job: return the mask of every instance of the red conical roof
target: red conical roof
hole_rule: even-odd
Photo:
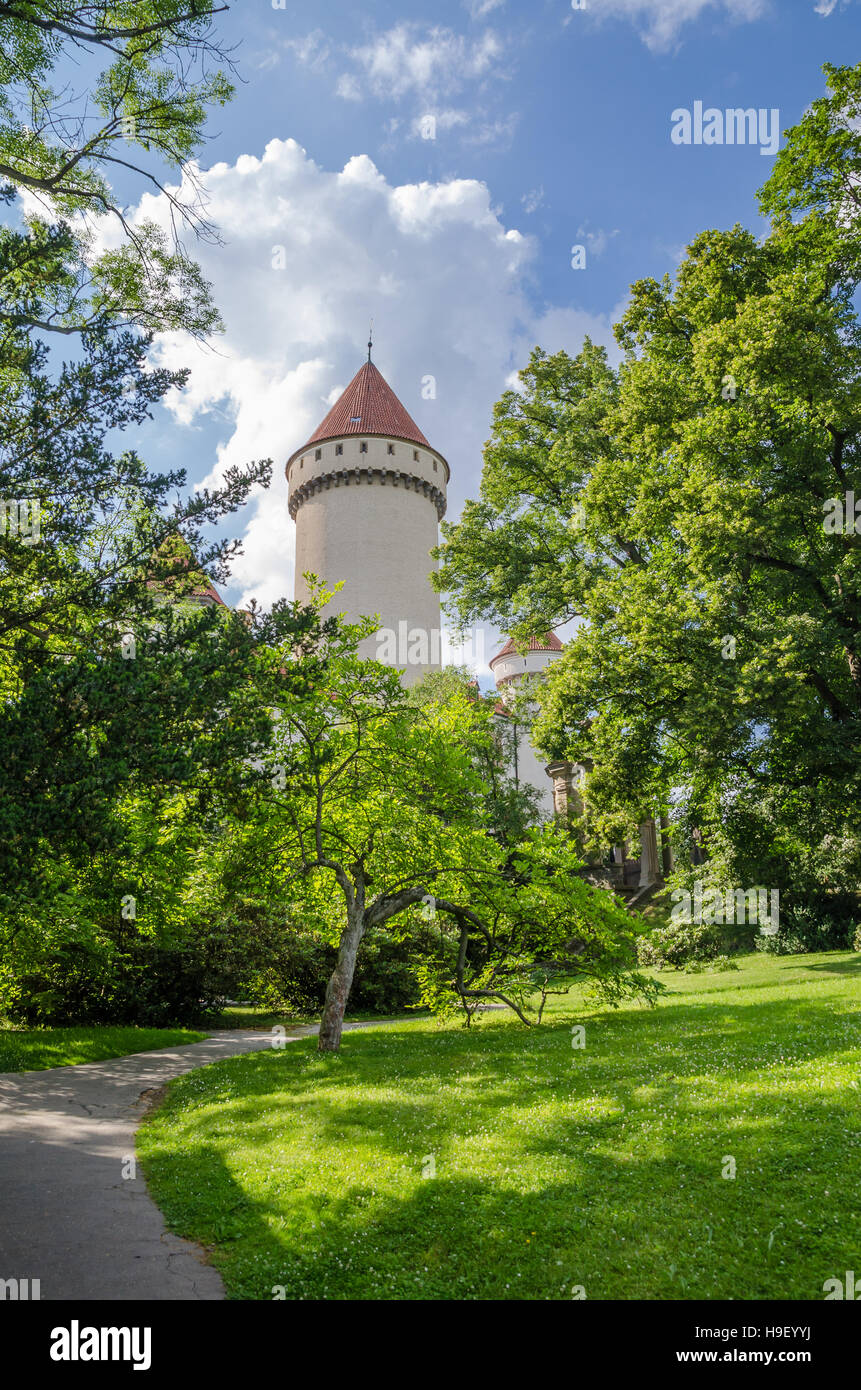
[[[563,651],[563,644],[554,632],[550,631],[541,638],[530,637],[525,650],[531,652],[550,651]],[[523,653],[519,651],[513,639],[509,638],[499,652],[490,660],[489,665],[492,669],[495,662],[503,657],[512,653],[522,655]]]
[[[381,435],[409,441],[431,449],[430,444],[374,364],[368,360],[361,368],[349,385],[304,446],[291,456],[291,460],[304,450],[319,442],[348,435]]]

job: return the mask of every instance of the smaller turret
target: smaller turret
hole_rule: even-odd
[[[530,638],[525,652],[518,651],[513,639],[509,638],[501,649],[491,660],[489,665],[500,693],[504,699],[506,688],[516,688],[522,681],[524,677],[543,674],[552,662],[562,654],[563,644],[554,632],[548,632],[541,638]]]
[[[553,632],[547,632],[543,637],[531,639],[521,652],[511,637],[489,663],[500,695],[499,717],[509,724],[513,771],[519,783],[531,785],[539,794],[542,819],[550,819],[559,812],[558,798],[555,794],[556,780],[543,759],[533,747],[530,736],[530,717],[528,709],[515,708],[515,694],[523,691],[532,679],[541,679],[548,668],[563,653],[563,644]]]

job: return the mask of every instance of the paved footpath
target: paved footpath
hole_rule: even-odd
[[[249,1030],[219,1030],[204,1042],[92,1063],[24,1073],[0,1073],[0,1279],[40,1279],[42,1300],[223,1300],[222,1278],[205,1260],[201,1247],[167,1232],[162,1214],[149,1195],[139,1167],[135,1179],[122,1179],[122,1159],[135,1153],[135,1131],[148,1104],[147,1092],[188,1071],[227,1057],[271,1047],[272,1033]],[[288,1042],[316,1031],[316,1027],[289,1029]]]

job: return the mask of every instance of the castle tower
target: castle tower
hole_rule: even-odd
[[[526,677],[540,675],[563,653],[563,644],[554,632],[548,632],[541,639],[531,637],[524,653],[520,653],[510,637],[489,663],[497,688],[504,697],[507,688],[516,687]]]
[[[433,448],[370,359],[370,344],[368,359],[304,446],[291,456],[286,466],[289,511],[296,524],[295,600],[307,603],[308,591],[302,574],[311,572],[330,586],[342,579],[345,584],[330,606],[330,611],[345,613],[349,620],[380,614],[380,630],[361,646],[360,654],[403,668],[407,684],[416,681],[426,669],[441,666],[439,599],[428,577],[436,565],[429,552],[438,543],[438,524],[445,512],[449,466],[441,454]]]
[[[524,653],[519,652],[511,638],[489,662],[500,697],[500,708],[510,728],[508,740],[511,751],[512,768],[516,774],[518,782],[532,786],[539,794],[541,816],[546,820],[567,811],[568,803],[562,806],[559,769],[569,769],[569,764],[552,764],[550,769],[531,744],[528,714],[525,723],[514,717],[514,693],[525,683],[543,676],[547,669],[563,653],[563,644],[554,633],[548,632],[542,638],[531,638]]]

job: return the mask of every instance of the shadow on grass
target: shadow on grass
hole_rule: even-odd
[[[401,1300],[572,1299],[581,1287],[589,1299],[821,1299],[824,1280],[852,1265],[857,1252],[858,1227],[837,1229],[824,1218],[801,1231],[787,1212],[782,1190],[762,1182],[754,1196],[713,1173],[696,1188],[675,1156],[640,1161],[635,1168],[612,1157],[593,1155],[573,1179],[558,1178],[535,1191],[522,1191],[507,1181],[438,1174],[405,1194],[381,1193],[370,1183],[357,1183],[322,1200],[315,1194],[293,1193],[287,1222],[283,1202],[250,1197],[234,1177],[219,1150],[202,1145],[185,1156],[186,1204],[165,1203],[170,1226],[209,1245],[231,1298],[262,1300]],[[804,1199],[821,1198],[821,1175],[810,1175]],[[195,1187],[206,1190],[206,1214],[187,1201]],[[152,1166],[157,1192],[166,1182],[157,1159]],[[810,1156],[800,1149],[794,1156],[798,1173]]]
[[[840,975],[861,975],[861,951],[857,955],[838,961],[815,962],[811,960],[805,960],[805,968],[820,973]]]
[[[262,1053],[251,1059],[232,1059],[216,1067],[192,1102],[205,1107],[200,1126],[246,1144],[271,1142],[273,1112],[285,1127],[309,1126],[323,1147],[349,1142],[400,1158],[405,1154],[404,1134],[415,1135],[418,1149],[428,1140],[444,1092],[443,1109],[454,1100],[464,1107],[462,1129],[487,1132],[517,1130],[523,1118],[561,1094],[576,1102],[594,1094],[597,1113],[557,1118],[555,1134],[561,1140],[574,1131],[597,1143],[615,1131],[622,1114],[674,1114],[686,1125],[688,1141],[710,1131],[757,1095],[758,1114],[750,1129],[775,1129],[791,1115],[819,1132],[824,1094],[811,1064],[857,1048],[861,1014],[845,1012],[836,1019],[826,1007],[794,1000],[756,1004],[754,1026],[751,1007],[673,1004],[656,1013],[605,1015],[587,1022],[586,1049],[572,1052],[569,1024],[556,1024],[528,1034],[510,1024],[470,1032],[346,1035],[341,1055],[320,1057],[310,1042],[293,1044],[285,1053]],[[552,1150],[553,1141],[526,1138],[526,1130],[516,1146],[519,1158]],[[847,1091],[838,1111],[845,1121],[845,1106],[857,1109],[857,1094]],[[602,1118],[601,1105],[612,1107],[611,1119]],[[790,1067],[805,1066],[803,1078]],[[227,1106],[222,1127],[220,1104]]]
[[[226,1063],[175,1086],[144,1147],[153,1192],[175,1230],[216,1246],[216,1258],[232,1296],[262,1299],[283,1285],[286,1298],[570,1298],[572,1285],[584,1285],[589,1298],[819,1298],[823,1280],[856,1265],[860,1228],[853,1182],[861,1145],[857,1093],[825,1086],[828,1062],[858,1048],[857,1014],[834,1013],[830,1003],[796,999],[744,1005],[669,1002],[656,1012],[604,1014],[587,1022],[586,1049],[571,1051],[570,1020],[531,1033],[498,1021],[473,1031],[347,1034],[340,1057],[319,1057],[309,1043]],[[432,1152],[437,1176],[421,1180],[421,1162]],[[727,1155],[739,1163],[735,1181],[721,1176]],[[314,1148],[302,1149],[306,1125]]]

